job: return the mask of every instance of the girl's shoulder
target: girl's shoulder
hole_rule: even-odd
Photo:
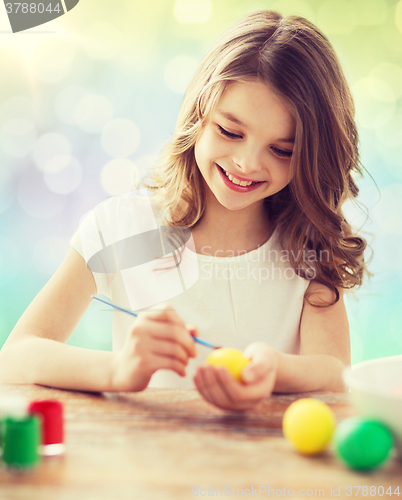
[[[109,245],[135,235],[156,229],[158,226],[156,214],[157,212],[150,197],[145,189],[141,189],[121,195],[112,196],[102,201],[84,216],[80,224],[81,231],[93,220],[92,225],[97,225],[97,230],[101,235],[105,245]]]
[[[94,207],[95,212],[100,215],[118,218],[120,217],[124,217],[129,214],[132,215],[139,215],[143,212],[148,213],[152,210],[154,204],[151,197],[146,189],[139,189],[124,194],[111,196],[102,201]]]

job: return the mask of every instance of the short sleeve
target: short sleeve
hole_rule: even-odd
[[[144,190],[108,198],[82,217],[77,231],[71,239],[71,244],[82,256],[93,275],[97,286],[97,292],[113,299],[115,295],[121,297],[123,292],[134,312],[164,302],[182,293],[196,282],[199,276],[198,262],[187,258],[188,252],[184,251],[185,245],[191,238],[191,233],[188,229],[172,227],[159,227],[155,215],[156,209]]]
[[[109,274],[104,273],[94,272],[90,269],[93,275],[97,290],[96,294],[111,297],[110,286],[113,276]],[[81,236],[83,231],[81,225],[76,231],[70,240],[70,246],[76,250],[85,260],[82,242]],[[84,239],[88,236],[84,235]],[[87,267],[89,267],[87,262],[86,260]]]
[[[110,197],[100,203],[81,217],[78,228],[70,240],[70,245],[82,256],[93,275],[97,288],[97,294],[105,295],[112,298],[111,286],[116,274],[120,272],[122,257],[119,248],[127,249],[127,242],[135,235],[157,228],[152,206],[145,190],[138,190],[127,194]]]

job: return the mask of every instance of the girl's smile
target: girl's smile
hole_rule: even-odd
[[[258,188],[262,184],[267,181],[258,182],[260,181],[255,181],[241,177],[235,174],[232,174],[226,171],[221,167],[217,163],[216,165],[222,177],[224,182],[228,187],[234,191],[239,192],[248,192]]]

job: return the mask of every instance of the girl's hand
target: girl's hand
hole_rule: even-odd
[[[145,389],[153,373],[159,369],[171,369],[181,376],[185,376],[185,370],[189,357],[197,357],[195,343],[189,332],[196,334],[195,326],[185,325],[181,318],[171,306],[164,304],[161,311],[139,314],[127,336],[123,349],[114,353],[112,364],[111,387],[113,391],[139,391]]]
[[[263,400],[269,397],[273,391],[276,379],[279,362],[280,353],[263,342],[255,342],[247,347],[244,354],[252,359],[249,363],[243,370],[241,374],[242,382],[237,381],[229,372],[226,368],[221,367],[217,368],[212,366],[203,366],[199,367],[194,378],[196,386],[203,397],[212,404],[226,410],[247,410],[255,407]]]

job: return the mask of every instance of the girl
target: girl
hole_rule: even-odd
[[[237,410],[251,408],[274,392],[343,391],[341,372],[351,361],[348,323],[342,291],[361,284],[365,266],[363,258],[366,241],[354,233],[342,213],[342,204],[359,193],[351,173],[361,173],[352,98],[337,58],[326,37],[306,19],[265,10],[248,15],[226,32],[204,57],[185,94],[174,133],[145,187],[155,192],[151,199],[142,192],[107,199],[85,218],[71,241],[72,248],[61,266],[20,319],[0,353],[0,375],[3,382],[44,384],[62,388],[97,391],[138,391],[148,387],[196,387],[206,400],[221,408]],[[141,312],[136,320],[116,310],[113,314],[113,352],[98,352],[65,345],[95,293],[103,293],[119,304]],[[180,260],[161,270],[157,251],[133,263],[137,248],[132,239],[162,226],[190,229],[192,237],[181,249]],[[235,381],[225,369],[201,365],[209,349],[198,347],[198,355],[191,334],[197,333],[216,345],[241,348],[251,360],[242,373],[242,382]]]

